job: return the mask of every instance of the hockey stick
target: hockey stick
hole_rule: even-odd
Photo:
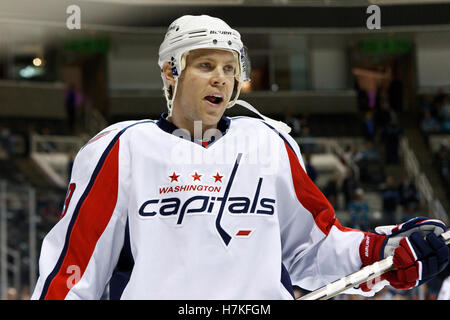
[[[354,287],[360,284],[374,279],[389,271],[394,269],[393,262],[393,257],[391,256],[367,266],[358,271],[344,277],[320,288],[308,294],[296,299],[297,300],[327,300],[341,293],[346,290]],[[448,246],[450,243],[450,230],[448,230],[440,235]]]

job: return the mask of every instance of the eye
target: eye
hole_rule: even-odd
[[[235,71],[235,67],[232,65],[226,65],[224,68],[225,72],[230,73],[234,72]]]
[[[211,63],[207,62],[203,62],[199,64],[199,67],[203,69],[210,70],[212,67]]]

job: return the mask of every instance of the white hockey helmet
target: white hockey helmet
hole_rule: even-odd
[[[233,29],[221,19],[205,15],[196,16],[190,15],[185,15],[172,22],[167,31],[164,39],[159,49],[159,58],[158,63],[162,72],[164,62],[170,62],[172,69],[172,73],[175,80],[175,86],[170,93],[168,84],[163,73],[161,73],[164,85],[163,89],[166,97],[168,110],[170,116],[172,111],[172,105],[175,97],[178,78],[185,67],[186,61],[186,55],[189,51],[197,49],[219,49],[231,51],[236,53],[239,60],[239,69],[235,77],[237,82],[236,93],[234,97],[228,104],[228,108],[232,107],[235,103],[239,95],[242,85],[244,81],[250,81],[250,63],[245,46],[243,45],[239,32]]]

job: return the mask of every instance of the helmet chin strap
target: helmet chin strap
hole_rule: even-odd
[[[257,114],[258,115],[275,128],[287,133],[290,133],[291,129],[286,123],[272,119],[260,113],[257,109],[247,102],[242,100],[236,100],[235,103],[240,105]]]
[[[178,85],[178,81],[179,77],[184,69],[185,69],[186,65],[186,58],[189,53],[190,52],[186,52],[180,56],[180,66],[179,76],[176,77],[174,77],[175,84],[174,85],[173,91],[171,99],[169,99],[167,93],[166,96],[168,112],[168,117],[170,117],[172,115],[173,105],[175,98],[177,90]]]
[[[172,115],[173,105],[175,98],[177,90],[178,84],[178,78],[179,77],[175,78],[175,82],[171,99],[169,99],[168,94],[165,95],[167,103],[168,115],[169,118]]]

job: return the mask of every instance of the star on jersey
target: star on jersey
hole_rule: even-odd
[[[222,175],[221,177],[217,171],[217,174],[214,176],[212,177],[215,178],[215,182],[222,182],[222,180],[220,180],[224,177]]]
[[[171,178],[171,182],[176,181],[178,182],[178,177],[181,175],[176,175],[176,174],[174,171],[173,174],[170,176],[169,177]]]
[[[199,180],[197,181],[201,181],[200,177],[203,175],[199,175],[196,171],[194,175],[192,175],[194,181]]]

